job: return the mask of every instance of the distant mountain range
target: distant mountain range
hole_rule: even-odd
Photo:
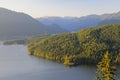
[[[96,26],[107,24],[120,24],[120,12],[111,14],[96,15],[92,15],[84,16],[79,18],[75,17],[44,17],[35,19],[28,15],[24,13],[17,12],[2,8],[0,8],[0,40],[17,39],[21,39],[26,38],[37,35],[42,34],[55,34],[72,31],[76,31],[80,29]]]
[[[71,31],[77,31],[77,30],[90,27],[103,25],[106,24],[120,24],[120,12],[116,13],[109,14],[97,15],[91,15],[80,17],[81,18],[75,17],[45,17],[37,18],[37,20],[38,20],[44,24],[48,25],[55,24],[59,25],[61,28]]]
[[[67,30],[65,30],[59,27],[57,24],[53,24],[48,26],[43,24],[37,20],[28,15],[24,13],[17,12],[2,8],[0,8],[0,40],[13,39],[19,39],[28,37],[33,36],[40,34],[54,34],[58,33],[67,32]]]

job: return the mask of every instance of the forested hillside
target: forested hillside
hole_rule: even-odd
[[[112,59],[113,59],[115,63],[120,63],[120,25],[114,24],[110,25],[99,26],[97,27],[84,29],[79,31],[75,33],[66,33],[57,35],[53,35],[42,39],[39,40],[41,41],[33,41],[35,42],[31,45],[28,45],[28,50],[30,53],[32,55],[48,59],[53,60],[64,63],[64,64],[69,65],[87,64],[94,64],[101,60],[102,57],[105,52],[108,51],[112,55]],[[32,43],[32,40],[31,41]]]

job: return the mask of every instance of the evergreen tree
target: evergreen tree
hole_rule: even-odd
[[[71,61],[72,59],[72,57],[68,56],[70,57],[66,56],[65,56],[64,60],[64,64],[68,66],[73,66],[75,64]]]
[[[97,79],[96,77],[95,80],[115,80],[115,76],[117,76],[115,74],[116,68],[113,64],[112,60],[108,52],[106,52],[106,53],[103,57],[102,61],[98,63],[97,67],[98,67],[97,71],[98,69],[97,73],[98,73]]]

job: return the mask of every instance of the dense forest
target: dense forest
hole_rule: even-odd
[[[79,31],[75,33],[66,33],[54,35],[48,36],[46,36],[42,38],[37,39],[37,40],[34,38],[31,39],[28,45],[28,50],[30,55],[33,55],[39,57],[64,63],[66,65],[71,65],[88,64],[95,64],[99,62],[102,58],[105,52],[108,51],[112,57],[112,59],[115,63],[119,64],[120,62],[120,25],[116,24],[112,24],[110,25],[98,26],[96,27],[84,29]]]

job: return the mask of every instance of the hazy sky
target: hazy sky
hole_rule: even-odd
[[[24,12],[34,17],[53,16],[71,16],[78,17],[91,14],[96,14],[111,13],[120,11],[120,0],[0,0],[0,7],[8,8],[9,9],[20,12]]]

